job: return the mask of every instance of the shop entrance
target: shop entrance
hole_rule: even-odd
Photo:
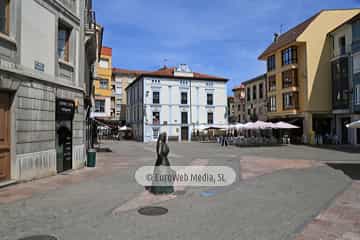
[[[9,180],[10,178],[10,97],[11,97],[9,93],[0,92],[0,181]]]
[[[58,99],[56,101],[56,163],[57,171],[58,173],[66,171],[72,169],[72,122],[74,114],[74,102],[70,100]]]

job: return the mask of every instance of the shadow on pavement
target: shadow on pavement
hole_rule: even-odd
[[[334,169],[343,171],[345,175],[349,176],[352,180],[360,180],[360,164],[356,164],[336,163],[328,163],[327,165]]]
[[[109,148],[95,148],[96,150],[96,152],[111,152],[113,151]]]
[[[360,147],[359,147],[352,145],[305,145],[314,148],[322,149],[333,150],[348,153],[355,154],[359,154],[360,152]]]

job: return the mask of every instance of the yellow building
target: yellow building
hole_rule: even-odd
[[[329,32],[350,19],[360,12],[360,9],[348,9],[346,10],[323,10],[280,36],[275,35],[274,42],[259,56],[259,60],[267,60],[267,85],[268,107],[268,118],[271,120],[280,120],[295,124],[301,127],[297,134],[299,138],[302,136],[304,142],[313,142],[316,134],[331,134],[332,91],[331,80],[331,68],[329,59],[331,58],[331,42],[327,36]]]
[[[108,47],[103,46],[101,52],[100,60],[96,68],[96,74],[97,78],[94,81],[94,93],[95,99],[94,114],[93,114],[95,118],[104,119],[109,119],[115,114],[112,110],[111,102],[112,90],[112,49]],[[114,110],[114,105],[113,108]]]

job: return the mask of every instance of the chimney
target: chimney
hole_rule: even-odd
[[[274,33],[274,42],[277,42],[279,35],[278,33]]]

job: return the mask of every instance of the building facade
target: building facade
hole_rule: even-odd
[[[266,83],[266,73],[256,77],[252,79],[246,81],[242,83],[245,89],[245,122],[254,122],[258,120],[263,121],[267,121],[267,106]]]
[[[332,122],[333,131],[338,137],[338,143],[347,144],[360,144],[360,134],[359,130],[346,128],[346,124],[360,119],[360,113],[357,108],[360,103],[359,98],[359,92],[360,90],[357,76],[360,70],[359,67],[360,59],[359,55],[360,49],[357,49],[358,36],[360,29],[359,21],[360,17],[359,14],[352,19],[337,28],[329,34],[330,41],[332,42],[331,55],[332,56],[330,60],[331,64],[332,82],[332,102],[333,124]]]
[[[352,42],[351,46],[352,54],[352,71],[350,74],[352,77],[352,89],[350,90],[352,102],[352,108],[353,114],[351,120],[352,121],[360,120],[360,17],[357,16],[351,21],[352,25]],[[360,144],[360,129],[351,129],[349,134],[351,139],[351,143],[356,144]]]
[[[331,66],[330,62],[331,54],[331,42],[327,37],[329,32],[352,18],[359,13],[360,9],[351,9],[347,10],[325,10],[318,13],[280,36],[275,36],[274,41],[258,58],[267,61],[267,84],[268,106],[268,116],[270,120],[282,120],[300,126],[298,137],[302,137],[302,141],[306,143],[314,143],[315,135],[322,135],[331,134],[332,108],[332,101]]]
[[[115,112],[116,120],[119,120],[123,125],[126,121],[126,111],[127,99],[126,90],[127,86],[133,82],[136,78],[137,77],[143,73],[147,71],[130,70],[117,68],[113,68],[112,73],[112,81],[114,85],[113,89],[115,89],[115,91],[113,91],[113,95],[115,98],[116,105]]]
[[[92,22],[86,17],[92,11],[90,1],[40,0],[9,0],[0,5],[0,12],[2,20],[0,26],[0,153],[0,182],[28,180],[52,175],[70,169],[75,169],[84,166],[86,157],[85,148],[85,122],[84,97],[86,93],[85,84],[90,79],[86,79],[85,68],[90,65],[91,58],[85,50],[93,51],[93,48],[84,46],[91,37],[90,28],[84,24]]]
[[[235,108],[234,97],[232,96],[228,96],[227,101],[228,105],[227,103],[227,108],[228,122],[231,123],[236,123],[236,121]]]
[[[236,120],[234,121],[240,123],[245,123],[246,121],[246,109],[245,90],[245,86],[242,84],[232,89],[234,96],[235,113],[234,114]]]
[[[167,132],[169,140],[183,141],[187,141],[191,140],[191,135],[197,127],[213,125],[227,125],[227,98],[226,87],[227,79],[194,72],[191,71],[187,65],[181,65],[177,68],[169,68],[165,67],[157,71],[153,72],[144,73],[137,77],[127,88],[127,121],[133,129],[135,140],[147,142],[156,141],[160,132]]]
[[[96,78],[94,81],[94,102],[93,115],[96,119],[105,120],[109,120],[115,117],[115,99],[113,96],[114,91],[112,81],[112,49],[108,47],[101,47],[101,53],[100,57],[99,62],[96,67]]]

